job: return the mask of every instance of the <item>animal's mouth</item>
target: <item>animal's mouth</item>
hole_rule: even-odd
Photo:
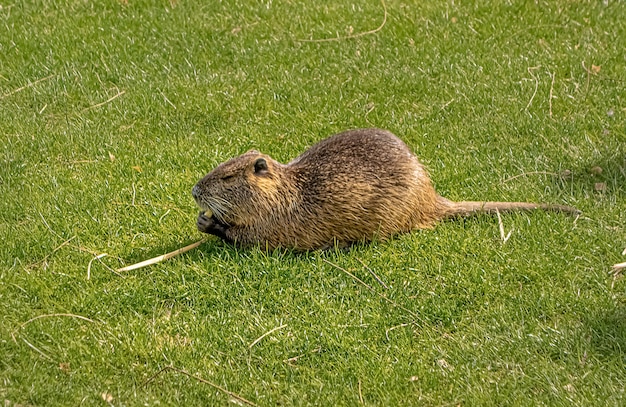
[[[200,214],[210,219],[215,224],[224,228],[228,228],[230,225],[223,220],[220,216],[216,216],[217,214],[213,209],[200,203],[198,203],[201,209]]]
[[[196,183],[192,190],[193,197],[197,205],[201,210],[199,214],[211,220],[216,224],[222,226],[230,226],[225,220],[226,215],[229,213],[230,204],[225,200],[221,198],[207,194],[205,190],[204,193]]]

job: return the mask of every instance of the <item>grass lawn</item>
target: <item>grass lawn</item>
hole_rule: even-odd
[[[626,229],[626,5],[620,1],[434,2],[402,0],[272,1],[41,0],[0,2],[0,401],[5,406],[102,405],[429,405],[626,405],[626,283],[610,266],[625,261]],[[201,238],[194,225],[197,211],[190,192],[194,183],[217,164],[254,147],[285,163],[316,142],[341,130],[376,126],[397,133],[427,164],[438,192],[453,200],[522,200],[573,205],[584,212],[580,218],[541,212],[501,216],[508,241],[502,242],[497,217],[485,216],[441,223],[438,227],[340,251],[301,253],[239,250],[211,238],[199,248],[167,262],[120,274],[114,269],[179,248]],[[378,284],[368,267],[386,284]]]

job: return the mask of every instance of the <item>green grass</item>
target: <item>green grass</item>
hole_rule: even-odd
[[[622,2],[432,2],[388,1],[386,24],[376,33],[324,43],[299,42],[371,31],[383,23],[383,4],[376,1],[319,2],[258,1],[38,1],[3,3],[0,9],[0,288],[0,401],[6,405],[106,405],[105,397],[114,405],[227,405],[233,396],[197,379],[201,378],[260,405],[626,405],[626,283],[608,274],[611,265],[625,260],[621,253],[626,243],[626,8]],[[337,252],[291,253],[236,250],[213,239],[194,251],[162,264],[118,275],[110,270],[166,252],[201,238],[194,225],[197,211],[189,191],[196,181],[218,163],[255,147],[285,162],[328,135],[351,128],[372,126],[389,129],[405,140],[429,168],[438,192],[454,200],[527,200],[575,205],[585,213],[578,219],[551,213],[503,215],[503,225],[512,238],[502,244],[496,218],[485,216],[440,224],[437,228]],[[330,263],[353,273],[376,290],[372,292]],[[390,288],[380,286],[358,260],[367,264]],[[92,262],[87,280],[88,264],[100,252],[109,256]],[[159,371],[170,365],[197,378],[172,370]]]

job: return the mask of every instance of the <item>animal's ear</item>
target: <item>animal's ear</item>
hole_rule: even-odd
[[[266,160],[263,158],[257,158],[254,164],[254,170],[255,174],[262,175],[267,173],[268,171],[268,166]]]

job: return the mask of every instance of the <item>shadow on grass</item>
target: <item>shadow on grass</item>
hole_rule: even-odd
[[[614,357],[619,353],[626,360],[626,307],[618,305],[614,309],[600,315],[594,314],[588,315],[586,324],[590,329],[590,342],[597,352],[606,357]]]

